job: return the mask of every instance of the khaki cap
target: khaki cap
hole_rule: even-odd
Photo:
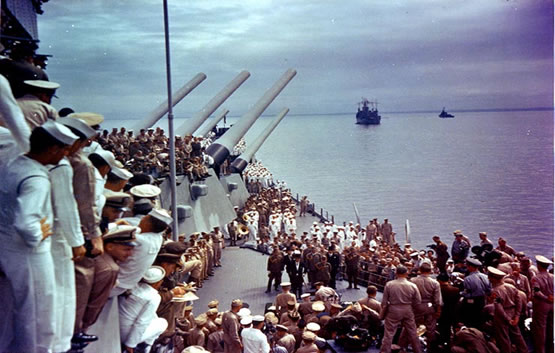
[[[487,267],[488,273],[488,275],[497,278],[502,278],[506,276],[506,273],[494,267],[490,266]]]

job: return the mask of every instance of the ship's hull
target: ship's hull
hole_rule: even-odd
[[[365,115],[363,111],[357,113],[356,118],[356,124],[367,125],[376,125],[380,124],[381,118],[381,116],[376,113],[370,113],[370,112],[366,114]]]

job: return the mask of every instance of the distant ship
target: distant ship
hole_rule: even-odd
[[[440,118],[454,118],[454,115],[450,114],[445,111],[445,106],[442,110],[442,111],[439,115]]]
[[[371,103],[367,98],[362,98],[362,100],[359,104],[358,110],[356,116],[356,124],[371,125],[375,125],[380,124],[381,117],[378,113],[377,105],[378,105],[377,101]]]

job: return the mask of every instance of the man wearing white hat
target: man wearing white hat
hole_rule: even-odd
[[[244,347],[244,353],[270,353],[270,347],[266,335],[261,331],[264,326],[264,317],[260,315],[252,316],[252,327],[243,329],[241,333],[242,340]]]
[[[122,164],[117,160],[114,167],[107,175],[107,180],[106,178],[105,188],[114,191],[122,191],[125,186],[129,180],[133,177],[133,174],[124,168]]]
[[[145,272],[154,262],[159,252],[163,242],[163,233],[172,222],[172,218],[165,209],[158,210],[153,209],[149,214],[142,218],[138,226],[140,231],[135,234],[137,245],[128,260],[120,265],[120,270],[118,274],[118,283],[116,287],[112,289],[111,296],[119,295],[135,287]]]
[[[145,272],[141,282],[132,290],[128,296],[119,296],[118,301],[119,307],[120,337],[125,348],[134,348],[139,344],[143,343],[143,348],[151,346],[161,333],[165,331],[168,325],[166,320],[157,316],[156,312],[161,300],[158,290],[165,276],[165,271],[162,267],[156,266],[152,266]]]
[[[95,169],[95,201],[98,212],[102,213],[101,212],[105,202],[105,198],[103,194],[105,186],[107,174],[115,167],[115,158],[112,152],[100,149],[92,153],[88,156]]]
[[[55,219],[53,227],[52,248],[56,282],[56,336],[53,347],[53,352],[64,352],[70,349],[74,326],[76,306],[76,294],[74,264],[73,260],[77,261],[85,255],[84,238],[81,228],[78,210],[73,191],[73,171],[68,158],[64,157],[58,164],[50,169],[50,178],[52,186],[52,203]],[[82,121],[75,119],[61,118],[56,121],[69,128],[79,139],[69,148],[68,155],[77,154],[82,146],[82,142],[94,136],[96,132]]]
[[[533,314],[532,321],[532,334],[535,352],[541,353],[548,352],[553,352],[554,343],[553,338],[554,288],[554,278],[553,274],[548,272],[549,265],[554,265],[552,261],[543,256],[539,255],[536,258],[538,274],[532,278],[531,282],[532,292]]]
[[[0,293],[0,297],[14,299],[14,307],[10,316],[3,318],[13,326],[13,337],[3,337],[0,343],[0,351],[28,352],[47,351],[51,349],[56,334],[54,313],[55,307],[55,285],[54,268],[51,251],[50,227],[54,222],[51,199],[51,185],[46,165],[56,165],[67,153],[67,148],[74,143],[77,138],[67,127],[54,122],[48,122],[33,131],[30,138],[31,148],[28,154],[21,155],[3,166],[0,192],[0,265],[10,284],[9,293]]]

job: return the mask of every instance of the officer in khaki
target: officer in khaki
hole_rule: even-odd
[[[437,320],[441,314],[442,300],[440,285],[438,281],[430,277],[432,269],[431,265],[428,263],[423,263],[420,267],[420,276],[410,279],[417,287],[420,293],[422,302],[415,307],[415,320],[417,325],[425,325],[427,330],[426,335],[429,345],[433,343],[435,339],[435,333]],[[402,338],[404,336],[405,330],[403,330]]]
[[[302,341],[301,346],[297,349],[296,353],[317,353],[319,352],[318,348],[315,343],[314,343],[316,339],[316,335],[312,332],[308,331],[305,331],[302,335]]]
[[[399,325],[402,325],[405,330],[409,340],[415,353],[420,353],[420,343],[416,334],[416,327],[413,309],[421,303],[421,297],[417,286],[407,280],[408,274],[407,268],[400,264],[396,269],[396,279],[388,282],[385,287],[382,300],[382,309],[379,317],[385,320],[384,327],[384,335],[380,352],[385,353],[391,352],[391,347],[394,336]]]
[[[277,295],[274,303],[277,309],[278,313],[278,317],[281,317],[282,314],[287,312],[287,308],[288,304],[289,301],[293,301],[296,305],[296,298],[294,294],[290,293],[291,286],[291,282],[282,282],[281,284],[282,290],[283,292]]]
[[[509,284],[503,282],[503,278],[507,274],[491,266],[487,268],[489,278],[493,288],[488,300],[493,301],[494,309],[494,336],[499,349],[503,352],[512,352],[511,347],[513,343],[519,353],[524,353],[528,351],[525,343],[518,326],[522,305],[517,288]]]
[[[539,273],[531,279],[533,309],[532,326],[532,334],[535,352],[540,353],[548,352],[552,353],[554,348],[553,330],[554,310],[554,275],[548,272],[548,267],[554,263],[543,256],[537,255],[536,260]]]

